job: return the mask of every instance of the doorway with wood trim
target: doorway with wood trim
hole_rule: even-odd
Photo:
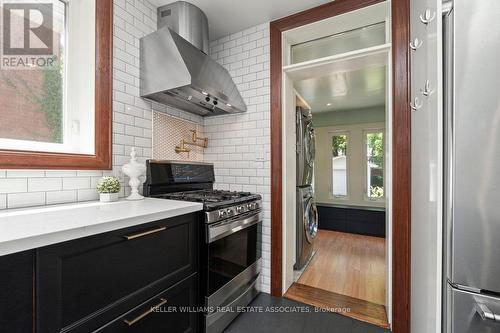
[[[403,153],[409,151],[409,115],[402,112],[408,111],[406,100],[408,96],[408,78],[400,63],[407,63],[408,51],[406,41],[403,48],[403,39],[408,32],[408,18],[404,8],[400,7],[404,1],[345,1],[339,0],[271,23],[271,53],[272,191],[271,290],[273,295],[286,297],[324,308],[337,308],[349,305],[351,309],[349,316],[385,327],[392,321],[391,330],[398,332],[409,332],[409,159]],[[319,74],[336,73],[347,67],[353,71],[366,64],[372,65],[378,61],[387,66],[387,129],[384,133],[387,141],[385,179],[384,188],[387,198],[398,197],[399,201],[387,203],[387,242],[371,242],[367,239],[353,239],[341,233],[320,231],[316,245],[318,252],[325,253],[356,248],[356,241],[364,242],[362,247],[382,248],[382,256],[385,260],[385,283],[387,315],[385,306],[380,306],[366,293],[338,293],[338,285],[331,285],[315,277],[314,268],[308,268],[298,281],[293,269],[296,259],[295,252],[296,234],[290,231],[296,227],[295,212],[297,207],[295,167],[295,114],[290,115],[290,110],[294,111],[297,103],[297,92],[293,82]],[[326,38],[332,38],[342,32],[380,25],[385,24],[386,37],[383,43],[374,43],[371,39],[363,48],[351,49],[347,42],[338,50],[317,46]],[[332,264],[332,260],[327,260],[333,274],[342,266]],[[320,254],[310,263],[317,266],[323,260]],[[312,41],[316,45],[308,49],[306,41]],[[398,85],[391,85],[393,77],[398,77]],[[392,294],[392,288],[398,288],[397,296]],[[301,50],[293,49],[295,45],[301,45]],[[396,11],[400,16],[394,17]]]

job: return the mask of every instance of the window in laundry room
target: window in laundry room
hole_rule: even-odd
[[[347,156],[348,142],[348,138],[347,134],[340,134],[338,135],[333,135],[332,138],[332,195],[336,198],[340,198],[348,196],[348,180]]]
[[[378,130],[374,131],[369,131],[365,132],[366,165],[366,197],[370,200],[378,200],[384,198],[384,135],[383,130]]]

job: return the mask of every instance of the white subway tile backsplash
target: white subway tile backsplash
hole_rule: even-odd
[[[135,146],[140,147],[151,147],[152,143],[151,139],[149,138],[147,138],[135,137]]]
[[[128,2],[128,1],[125,3],[127,12],[136,18],[142,20],[143,14],[138,8],[134,7],[133,2]],[[128,20],[131,21],[133,20]]]
[[[87,189],[91,188],[90,187],[90,177],[74,177],[70,178],[64,178],[63,181],[63,189],[66,190]]]
[[[246,185],[244,184],[249,184],[249,177],[236,177],[235,182],[239,184]]]
[[[29,178],[28,181],[28,191],[31,192],[55,191],[62,190],[62,178]]]
[[[126,63],[126,72],[135,77],[140,77],[140,71],[139,67],[138,67],[133,64]]]
[[[242,191],[256,193],[257,191],[256,192],[256,187],[253,185],[242,185]]]
[[[114,23],[115,27],[118,27],[122,29],[125,29],[125,20],[123,18],[117,17],[115,15],[114,19]]]
[[[42,170],[7,170],[7,177],[10,178],[32,177],[44,177],[45,175],[44,171]]]
[[[145,32],[142,31],[132,24],[126,22],[125,29],[125,31],[133,36],[138,39],[143,37],[144,35],[145,37]]]
[[[135,101],[135,100],[134,96],[118,91],[115,90],[114,93],[114,99],[125,104],[134,105]]]
[[[113,88],[116,90],[123,92],[125,92],[125,83],[122,82],[115,79],[114,81],[113,79]]]
[[[127,156],[114,155],[113,158],[113,164],[116,165],[123,165],[129,162],[130,158],[131,157]]]
[[[138,97],[134,97],[134,106],[147,110],[152,110],[152,103],[137,96]],[[139,86],[139,78],[136,78],[136,85]]]
[[[117,48],[114,48],[114,57],[126,63],[130,63],[134,64],[135,62],[134,56],[129,54],[124,51]],[[133,38],[132,35],[131,38]],[[117,30],[116,28],[115,31]]]
[[[77,176],[82,177],[100,177],[103,175],[103,171],[97,170],[85,170],[81,171],[77,171]]]
[[[143,137],[148,138],[150,138],[151,140],[152,136],[152,130],[147,129],[143,129]]]
[[[117,59],[114,59],[113,68],[118,70],[125,71],[126,69],[126,63],[121,60]]]
[[[229,190],[232,191],[243,191],[243,185],[239,184],[236,184],[232,183],[234,184],[229,184]]]
[[[102,177],[97,176],[93,176],[92,178],[91,176],[90,182],[91,180],[90,187],[91,189],[95,189],[97,188],[97,184]]]
[[[128,146],[133,146],[134,144],[134,137],[129,136],[115,133],[114,136],[114,143],[116,144],[120,144]]]
[[[125,46],[125,48],[126,52],[138,58],[140,55],[140,49],[137,47],[133,45],[127,43]]]
[[[261,290],[269,292],[270,288],[270,167],[269,158],[270,144],[270,105],[269,56],[269,24],[262,24],[211,42],[210,48],[213,56],[216,60],[228,69],[247,105],[249,111],[245,114],[218,116],[204,119],[205,133],[210,139],[209,148],[205,150],[205,160],[214,163],[216,170],[216,188],[227,190],[248,191],[262,194],[263,200],[263,208],[265,212],[263,224],[263,276]],[[256,156],[264,155],[264,161],[256,161]]]
[[[145,15],[143,19],[144,19],[145,24],[152,29],[156,29],[157,27],[156,21],[151,18],[152,15],[148,16]],[[153,12],[157,13],[155,12],[157,11],[151,11],[153,14]],[[154,13],[154,15],[156,19],[156,14],[155,15]]]
[[[115,69],[113,73],[115,73],[114,74],[113,78],[117,81],[119,81],[125,84],[134,84],[134,76],[121,70]]]
[[[15,179],[3,178],[1,179],[0,180],[0,194],[16,193],[23,192],[27,192],[27,179],[23,178]]]
[[[134,106],[128,105],[124,108],[123,112],[126,114],[136,117],[143,117],[144,113],[144,110],[145,109]]]
[[[114,122],[115,122],[127,125],[134,125],[134,117],[123,113],[117,112],[115,112],[113,116],[113,118]]]
[[[124,146],[122,145],[113,144],[113,153],[116,155],[123,155],[125,150],[124,151]]]
[[[120,123],[113,122],[113,132],[116,134],[125,134],[125,125]]]
[[[33,206],[41,205],[45,205],[46,201],[45,198],[46,192],[34,192],[32,193],[15,193],[7,195],[7,208],[17,208]]]
[[[67,190],[65,191],[59,191],[47,192],[46,195],[46,202],[48,205],[53,204],[71,203],[77,201],[77,191],[75,190]]]
[[[0,210],[6,209],[7,207],[7,195],[5,194],[0,194]]]
[[[143,129],[138,127],[126,125],[125,128],[125,134],[129,136],[142,136],[143,134]]]
[[[151,129],[152,127],[152,123],[151,119],[147,119],[136,117],[134,120],[134,121],[135,126],[142,127],[140,128]]]
[[[126,11],[125,9],[125,5],[117,5],[117,1],[115,1],[114,12],[115,16],[115,20],[117,16],[118,17],[122,19],[126,22],[128,21],[129,22],[133,21],[133,17],[130,12]],[[116,31],[116,27],[115,25],[115,29]],[[116,32],[115,30],[115,34],[116,36]]]
[[[78,190],[77,193],[77,199],[79,202],[86,201],[90,201],[97,200],[99,199],[99,195],[97,191],[94,189],[85,189],[81,190]]]
[[[65,170],[46,170],[45,173],[46,177],[73,177],[77,176],[77,171]]]
[[[249,179],[249,183],[255,185],[264,185],[266,178],[262,177],[250,177]]]
[[[140,92],[139,88],[131,84],[127,84],[125,87],[125,92],[131,95],[139,95],[140,93]]]

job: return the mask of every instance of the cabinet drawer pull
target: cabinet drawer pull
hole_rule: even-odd
[[[131,320],[123,320],[124,324],[125,323],[129,326],[131,326],[138,322],[144,318],[148,315],[153,312],[154,309],[158,308],[167,303],[167,300],[164,298],[160,298],[161,301],[156,305],[152,307],[146,311],[135,318]]]
[[[127,238],[125,239],[130,240],[145,236],[159,232],[166,230],[166,227],[160,227],[151,230],[145,231],[135,234],[129,235],[125,235],[124,238]]]

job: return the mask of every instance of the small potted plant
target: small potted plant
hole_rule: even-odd
[[[120,183],[118,179],[114,177],[103,177],[98,181],[97,186],[97,191],[100,195],[100,202],[113,202],[118,200],[118,193],[121,187]]]

